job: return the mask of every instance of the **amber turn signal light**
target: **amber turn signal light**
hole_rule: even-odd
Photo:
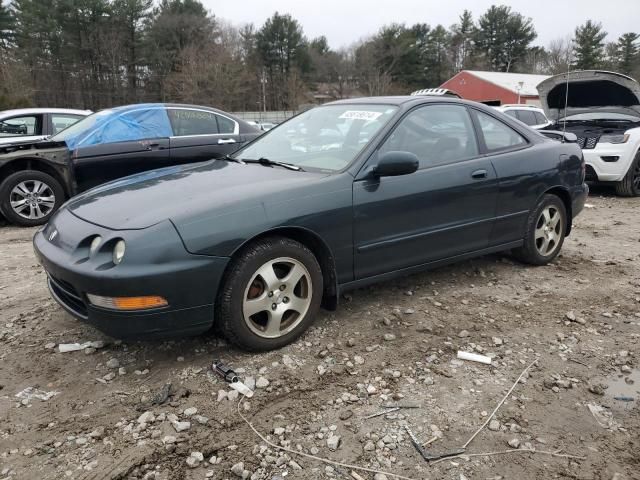
[[[140,310],[164,307],[168,305],[168,303],[166,299],[160,296],[119,297],[107,297],[90,294],[86,294],[92,305],[108,309],[128,311],[129,310]]]

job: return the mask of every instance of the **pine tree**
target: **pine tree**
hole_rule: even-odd
[[[640,34],[630,32],[622,35],[617,42],[617,50],[618,70],[622,73],[629,75],[638,69],[638,63],[640,60],[639,54],[640,50],[637,42],[640,37]]]
[[[13,18],[7,6],[3,5],[2,0],[0,0],[0,49],[8,48],[10,42],[12,37],[14,24],[13,23]]]
[[[282,15],[276,12],[273,16],[268,19],[256,35],[256,46],[259,56],[268,75],[268,83],[272,99],[272,104],[276,109],[285,108],[297,108],[298,84],[298,74],[308,72],[310,65],[308,46],[301,25],[288,14]]]
[[[608,34],[603,29],[601,24],[588,20],[585,24],[576,28],[574,40],[574,55],[575,59],[574,68],[581,70],[594,69],[599,67],[604,60],[605,39]]]
[[[457,72],[470,67],[473,62],[473,38],[475,30],[475,26],[471,12],[465,9],[463,13],[459,18],[459,24],[454,24],[451,28],[451,40],[453,64],[453,69]]]
[[[531,20],[516,12],[512,12],[510,7],[493,5],[479,19],[475,37],[476,50],[484,55],[491,70],[507,72],[514,70],[524,57],[528,50],[530,45],[537,36]]]

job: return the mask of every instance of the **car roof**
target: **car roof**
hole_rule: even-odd
[[[103,110],[107,110],[123,112],[146,108],[191,108],[205,110],[228,117],[239,123],[245,123],[245,120],[240,119],[228,112],[209,106],[189,104],[171,103],[142,103],[138,104],[134,104],[119,106],[110,108],[106,108]]]
[[[520,104],[504,104],[497,107],[498,108],[511,108],[524,109],[543,110],[542,107],[536,105]]]
[[[417,96],[405,95],[403,96],[391,96],[363,97],[339,100],[324,104],[325,105],[362,105],[366,104],[391,105],[406,108],[410,108],[416,105],[435,103],[455,103],[465,105],[471,105],[489,112],[493,109],[483,104],[469,100],[462,99],[451,96],[415,95]]]
[[[25,108],[21,109],[12,109],[8,110],[0,111],[0,117],[4,117],[18,115],[27,115],[47,113],[69,114],[84,115],[88,115],[93,112],[90,110],[68,109],[58,108]]]
[[[327,103],[325,105],[356,104],[377,104],[400,105],[413,102],[418,103],[425,100],[442,100],[442,97],[426,96],[415,96],[406,95],[402,96],[384,96],[362,97],[343,99]]]

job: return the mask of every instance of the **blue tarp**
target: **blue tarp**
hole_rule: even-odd
[[[169,137],[173,135],[172,128],[165,108],[161,106],[145,107],[141,105],[127,110],[118,109],[103,111],[93,115],[93,121],[88,121],[91,116],[77,124],[81,126],[82,122],[89,124],[86,128],[65,136],[64,140],[70,150],[90,145]]]

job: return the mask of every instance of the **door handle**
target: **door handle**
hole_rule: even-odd
[[[471,176],[474,179],[483,179],[487,178],[487,170],[481,169],[482,170],[477,170],[472,173]]]
[[[220,139],[218,140],[218,144],[232,144],[236,143],[236,140],[232,138],[228,138],[230,139]]]

